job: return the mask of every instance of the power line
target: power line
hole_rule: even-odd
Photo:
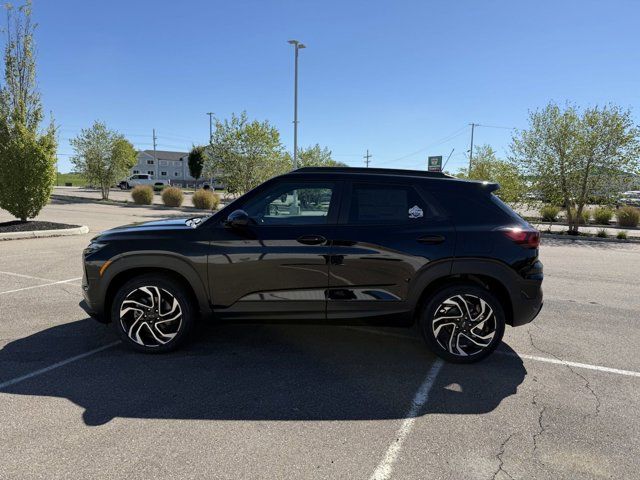
[[[411,153],[397,158],[379,163],[381,165],[391,163],[408,158],[419,153],[421,153],[433,147],[447,142],[461,135],[469,126],[466,125],[437,141],[433,143]]]
[[[500,126],[494,125],[476,124],[476,126],[484,127],[485,128],[490,128],[503,129],[514,130],[518,128],[516,127]]]

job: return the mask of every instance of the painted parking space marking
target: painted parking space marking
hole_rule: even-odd
[[[15,277],[24,278],[42,281],[49,282],[55,282],[55,280],[46,278],[28,275],[11,272],[5,271],[0,271],[0,274],[3,275],[13,276]]]
[[[545,363],[567,366],[602,372],[615,374],[625,376],[640,377],[640,372],[584,363],[570,361],[553,358],[530,355],[526,354],[495,351],[493,354],[520,358]],[[368,328],[352,327],[344,327],[351,330],[364,332],[379,335],[415,341],[423,341],[418,337]]]
[[[616,374],[625,376],[640,377],[640,372],[633,371],[613,368],[595,365],[581,363],[563,360],[552,358],[506,352],[498,352],[496,354],[521,358],[536,361],[553,364],[597,371]]]
[[[429,394],[437,376],[444,363],[442,359],[436,359],[416,393],[401,425],[397,431],[383,458],[370,477],[370,480],[386,480],[390,478],[395,464],[403,444],[405,440],[412,430],[416,420],[419,416],[421,411],[429,399]]]
[[[83,359],[100,352],[113,347],[121,343],[120,341],[114,341],[114,342],[66,359],[55,363],[46,367],[42,368],[21,376],[0,383],[0,389],[10,386],[43,374],[74,362]]]
[[[28,290],[45,287],[54,285],[65,284],[76,281],[81,280],[82,276],[70,279],[64,280],[38,285],[26,287],[5,291],[0,292],[0,296],[1,295],[18,292]]]

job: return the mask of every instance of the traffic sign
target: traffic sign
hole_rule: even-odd
[[[443,157],[441,156],[429,156],[428,159],[428,171],[431,172],[441,172],[442,168],[442,161]]]

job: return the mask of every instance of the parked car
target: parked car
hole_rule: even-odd
[[[640,207],[640,191],[625,191],[619,198],[616,203],[616,208],[623,206],[627,206]]]
[[[440,173],[364,168],[303,168],[267,181],[208,218],[172,219],[116,228],[96,236],[84,251],[84,308],[99,321],[112,322],[125,344],[141,352],[164,352],[175,349],[188,337],[197,319],[203,317],[219,322],[287,322],[408,326],[417,323],[429,349],[450,362],[470,363],[488,356],[500,343],[506,325],[517,326],[533,321],[542,306],[543,267],[538,258],[539,233],[494,195],[497,184],[460,180]]]
[[[154,187],[154,189],[161,189],[171,184],[168,180],[154,179],[153,175],[147,174],[134,174],[119,183],[119,189],[127,190],[139,185],[149,185]]]

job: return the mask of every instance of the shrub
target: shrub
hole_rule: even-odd
[[[613,212],[610,208],[604,207],[598,207],[594,209],[593,216],[596,224],[607,225],[609,224],[611,219],[613,216]]]
[[[579,224],[582,225],[589,223],[589,222],[591,215],[590,211],[586,209],[584,209],[579,220]],[[572,217],[575,217],[576,213],[576,211],[572,209]]]
[[[619,225],[625,227],[630,227],[634,228],[637,227],[640,220],[640,210],[637,208],[629,206],[624,206],[619,209],[616,214]]]
[[[199,209],[208,210],[212,210],[217,209],[219,205],[220,199],[218,195],[209,190],[200,189],[193,193],[192,201],[194,206]]]
[[[627,239],[627,232],[623,230],[624,231],[619,231],[616,236],[617,239]]]
[[[551,205],[544,205],[540,211],[540,215],[543,221],[552,222],[556,221],[561,208]]]
[[[172,207],[179,207],[183,204],[184,197],[183,193],[181,189],[176,187],[168,187],[164,188],[161,195],[163,203],[167,206]]]
[[[596,236],[602,238],[607,238],[607,233],[606,229],[602,228],[600,229],[598,229]]]
[[[138,185],[132,190],[131,195],[134,202],[139,205],[152,205],[153,201],[154,192],[152,187],[148,185]]]

